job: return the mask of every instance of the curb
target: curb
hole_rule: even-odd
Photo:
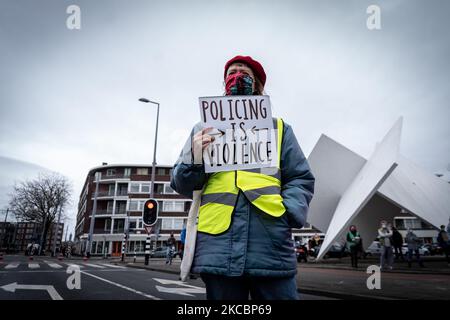
[[[426,267],[424,269],[418,270],[398,270],[400,269],[386,270],[385,270],[381,272],[390,273],[404,274],[435,275],[450,275],[450,270],[447,272],[438,272],[429,270],[428,271]],[[309,267],[304,267],[302,268],[303,270],[308,269],[312,269],[333,270],[339,270],[348,271],[365,272],[365,270],[360,268],[356,269],[352,268],[327,267],[313,266]],[[301,269],[299,271],[299,266],[298,268],[299,272]]]
[[[124,264],[128,267],[132,268],[148,270],[160,272],[174,274],[180,274],[180,271],[176,271],[167,269],[162,269],[155,267],[148,266],[142,265],[144,266],[132,264]]]
[[[395,297],[372,296],[359,294],[349,294],[332,291],[326,291],[320,290],[310,287],[301,287],[296,290],[301,294],[309,294],[318,296],[322,296],[332,298],[343,300],[378,300],[382,301],[391,300],[405,300],[405,298]]]

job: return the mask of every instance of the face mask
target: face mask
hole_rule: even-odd
[[[382,226],[381,224],[382,228],[386,228],[386,224],[382,224]]]
[[[253,79],[249,75],[239,72],[229,75],[226,79],[226,95],[253,95]]]

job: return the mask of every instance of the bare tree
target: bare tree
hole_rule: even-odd
[[[11,210],[16,216],[18,220],[37,223],[41,225],[42,230],[39,253],[45,246],[48,232],[58,213],[59,209],[63,210],[69,204],[71,195],[72,187],[66,177],[55,173],[47,174],[40,174],[37,179],[23,181],[15,185],[14,190],[10,195],[9,205]]]

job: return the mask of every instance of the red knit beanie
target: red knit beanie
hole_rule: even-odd
[[[250,68],[251,68],[256,77],[260,80],[263,86],[265,85],[266,79],[266,75],[264,70],[262,66],[258,61],[254,60],[249,56],[240,56],[238,55],[233,58],[226,63],[224,70],[224,78],[226,78],[226,74],[228,69],[230,65],[236,62],[240,62],[244,63]]]

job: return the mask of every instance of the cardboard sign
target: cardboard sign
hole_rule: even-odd
[[[220,96],[216,97],[199,97],[201,120],[203,128],[211,127],[215,128],[207,134],[214,136],[215,140],[203,151],[203,159],[205,166],[205,172],[215,172],[259,168],[276,166],[277,161],[276,138],[273,123],[269,96]]]

